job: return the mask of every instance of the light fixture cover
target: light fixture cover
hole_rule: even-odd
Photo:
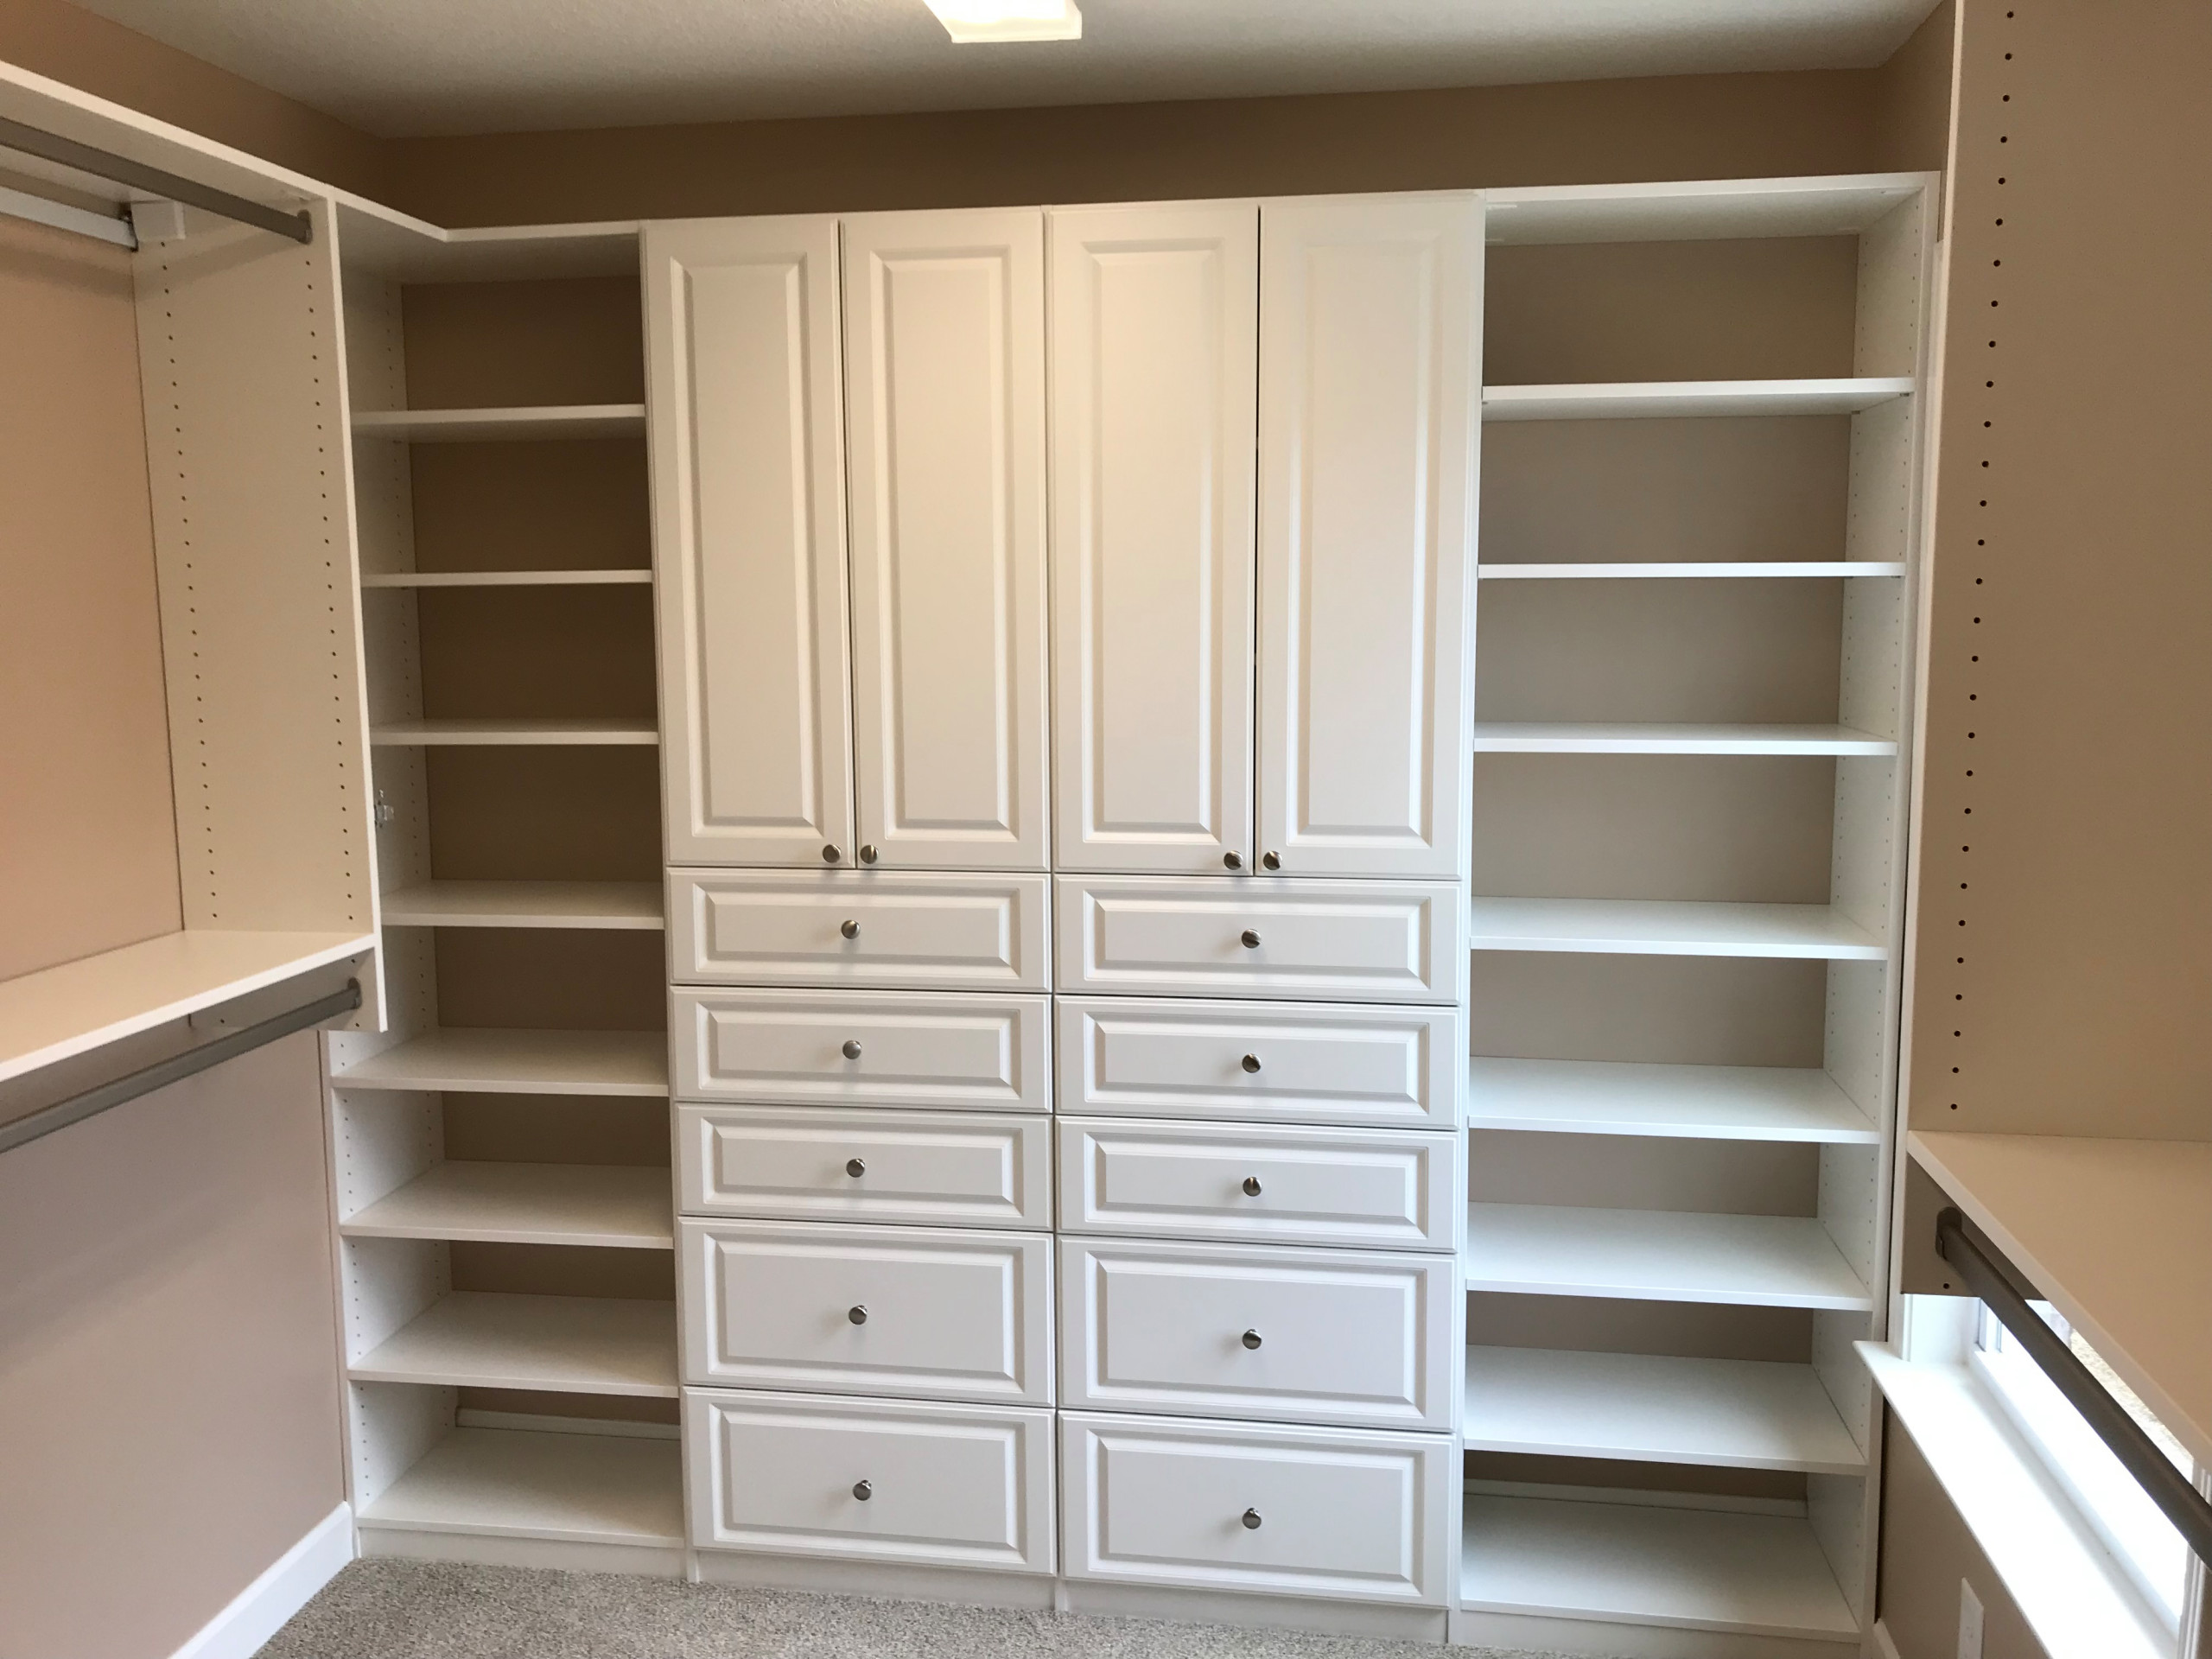
[[[977,43],[1077,40],[1082,36],[1082,16],[1074,0],[925,0],[956,43]]]

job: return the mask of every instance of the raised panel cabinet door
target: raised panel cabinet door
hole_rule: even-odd
[[[1476,448],[1479,429],[1480,208],[1471,195],[1269,200],[1262,207],[1262,277],[1260,359],[1258,846],[1287,874],[1454,876],[1465,867],[1471,592],[1476,538]]]
[[[1052,278],[1052,532],[1057,867],[1083,870],[1217,874],[1252,868],[1251,677],[1258,302],[1258,207],[1247,202],[1054,210],[1048,217]]]
[[[682,862],[822,868],[829,848],[848,864],[854,855],[837,227],[830,216],[649,224],[643,243],[654,531],[661,613],[664,789],[669,856]]]
[[[1043,214],[1033,209],[887,213],[843,220],[858,830],[861,861],[893,868],[1046,868],[1047,780]]]

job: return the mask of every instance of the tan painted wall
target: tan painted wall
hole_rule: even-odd
[[[1878,1612],[1902,1659],[1955,1659],[1962,1580],[1971,1585],[1985,1611],[1983,1659],[2049,1659],[2046,1650],[2036,1638],[1901,1422],[1891,1415],[1885,1433],[1882,1540]]]

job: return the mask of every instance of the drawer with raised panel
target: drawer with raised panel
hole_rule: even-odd
[[[1043,1118],[1012,1114],[945,1114],[906,1110],[687,1105],[677,1108],[679,1206],[687,1213],[753,1218],[823,1220],[1050,1230],[1053,1224],[1048,1126]]]
[[[1242,1425],[1062,1412],[1060,1421],[1064,1576],[1238,1592],[1376,1600],[1417,1605],[1444,1605],[1458,1565],[1452,1526],[1460,1476],[1458,1446],[1450,1436]]]
[[[1462,1349],[1453,1256],[1279,1247],[1067,1240],[1061,1244],[1061,1400],[1070,1407],[1439,1431],[1451,1429],[1459,1394]]]
[[[1052,1411],[1046,1409],[825,1400],[800,1395],[691,1390],[683,1400],[692,1541],[699,1548],[1049,1573],[1054,1567]]]
[[[1449,884],[1255,878],[1067,877],[1056,880],[1057,984],[1063,991],[1175,995],[1267,996],[1338,1001],[1451,1004],[1459,1001],[1467,972],[1460,889]]]
[[[1456,1130],[1465,1053],[1458,1010],[1062,996],[1056,1002],[1058,1110],[1066,1113]]]
[[[1039,874],[880,874],[870,871],[734,872],[671,869],[668,909],[673,978],[681,982],[931,989],[1042,990],[1047,988],[1048,878]]]
[[[1463,1210],[1458,1174],[1461,1140],[1458,1135],[1062,1117],[1056,1121],[1062,1228],[1071,1232],[1217,1241],[1455,1251]]]
[[[680,1098],[789,1104],[831,1104],[1046,1112],[1049,1109],[1047,997],[977,994],[762,990],[726,992],[678,990],[673,994],[671,1022],[675,1093]]]
[[[835,1224],[684,1219],[678,1224],[683,1376],[690,1384],[1011,1403],[1052,1404],[1052,1240],[1040,1234]]]

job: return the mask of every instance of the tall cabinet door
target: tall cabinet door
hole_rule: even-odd
[[[1057,867],[1070,870],[1212,873],[1252,867],[1251,677],[1259,212],[1252,202],[1057,210],[1051,214],[1053,580]]]
[[[836,222],[826,217],[651,224],[643,242],[656,549],[659,550],[667,836],[672,861],[822,868],[830,849],[849,861],[853,849]]]
[[[1046,805],[1043,213],[1039,209],[869,214],[844,220],[844,302],[848,340],[855,757],[861,858],[889,868],[1046,868]]]
[[[1474,570],[1481,257],[1480,208],[1471,195],[1275,200],[1262,204],[1258,822],[1262,864],[1273,854],[1285,875],[1452,876],[1463,868],[1469,731],[1470,588]]]

